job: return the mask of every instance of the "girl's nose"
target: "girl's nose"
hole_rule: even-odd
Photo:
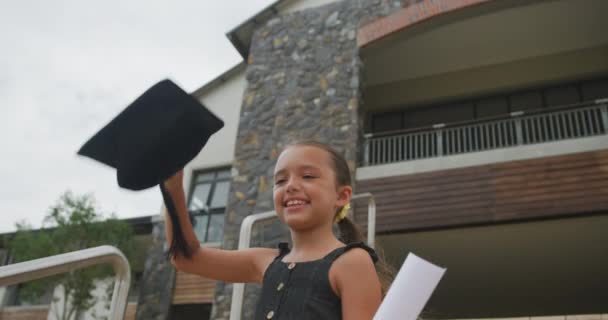
[[[296,178],[291,178],[287,181],[287,185],[286,188],[287,192],[291,192],[298,191],[299,189],[299,184]]]

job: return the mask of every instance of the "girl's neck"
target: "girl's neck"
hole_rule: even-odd
[[[298,260],[310,260],[321,256],[334,249],[344,246],[344,244],[337,239],[333,233],[330,227],[316,228],[304,231],[296,231],[292,230],[291,233],[293,247],[289,255],[292,259],[294,258]]]

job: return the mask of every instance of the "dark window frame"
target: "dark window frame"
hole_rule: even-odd
[[[399,110],[393,110],[369,114],[368,118],[370,123],[371,133],[384,133],[380,128],[376,128],[375,123],[376,118],[392,114],[400,116],[401,121],[400,130],[383,131],[389,132],[407,130],[413,130],[425,128],[430,126],[406,128],[405,123],[405,119],[408,114],[420,109],[436,108],[438,110],[449,105],[462,104],[471,104],[473,107],[473,119],[470,121],[479,120],[478,113],[478,105],[480,101],[493,98],[502,98],[506,99],[507,105],[507,115],[515,111],[513,107],[512,96],[526,92],[532,93],[533,92],[540,94],[541,102],[540,109],[545,109],[555,107],[559,107],[559,105],[548,105],[546,95],[548,90],[556,88],[569,86],[576,87],[578,94],[578,103],[589,102],[584,99],[583,89],[583,85],[594,82],[605,81],[608,79],[606,75],[587,79],[581,79],[577,81],[555,83],[543,86],[536,86],[500,93],[450,101],[445,101],[424,105],[410,107]]]
[[[9,260],[9,250],[5,248],[0,248],[0,266],[4,266],[4,265],[8,264]]]
[[[211,203],[214,198],[217,184],[221,182],[231,182],[232,178],[230,172],[231,167],[220,167],[218,168],[198,170],[193,171],[189,191],[187,204],[188,212],[193,219],[198,216],[207,216],[207,223],[203,235],[204,235],[203,239],[199,239],[199,242],[203,243],[218,242],[216,241],[209,241],[209,231],[211,219],[212,216],[222,216],[225,221],[225,216],[227,204],[222,207],[211,208]],[[207,184],[211,184],[205,203],[206,211],[205,209],[195,210],[190,210],[191,201],[197,185],[202,184]],[[209,173],[213,174],[212,178],[210,179],[199,182],[198,177]],[[222,177],[217,177],[221,174],[227,172],[229,173]]]

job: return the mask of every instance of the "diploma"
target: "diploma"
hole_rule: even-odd
[[[422,310],[444,274],[446,269],[437,266],[411,253],[407,257],[391,286],[373,319],[376,320],[416,320]]]

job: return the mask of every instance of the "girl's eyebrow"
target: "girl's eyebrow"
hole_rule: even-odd
[[[308,170],[310,169],[318,171],[320,170],[319,168],[313,165],[301,165],[303,166],[299,166],[297,169],[301,171],[302,170]],[[282,169],[274,173],[274,175],[275,177],[279,175],[284,174],[288,170],[286,169]]]

